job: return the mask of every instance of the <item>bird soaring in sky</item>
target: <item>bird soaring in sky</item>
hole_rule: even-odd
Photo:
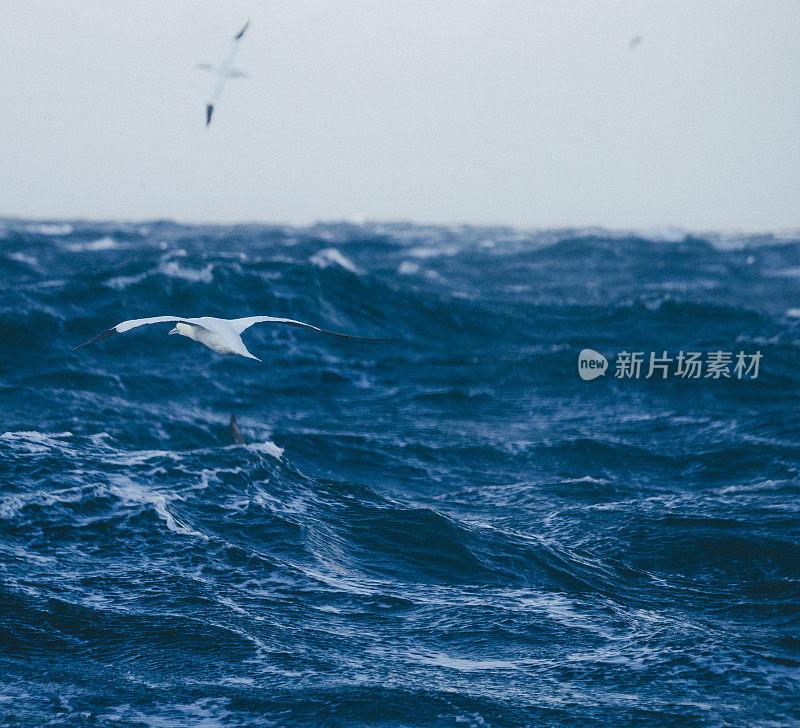
[[[248,20],[239,32],[233,37],[227,53],[221,63],[217,66],[206,63],[198,64],[196,68],[209,71],[216,75],[217,79],[211,96],[206,106],[206,126],[210,125],[215,105],[228,79],[235,78],[248,77],[248,75],[234,67],[234,62],[239,48],[239,44],[247,29],[250,21]]]

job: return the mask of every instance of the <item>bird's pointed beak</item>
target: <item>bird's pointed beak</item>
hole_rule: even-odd
[[[170,331],[169,330],[169,335],[178,334],[179,332],[177,326]]]

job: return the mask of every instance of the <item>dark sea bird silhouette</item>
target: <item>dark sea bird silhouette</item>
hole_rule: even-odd
[[[242,435],[239,429],[235,414],[232,414],[230,419],[229,426],[229,433],[234,443],[240,445],[246,444],[246,441]]]
[[[216,84],[206,107],[206,126],[210,125],[215,105],[228,79],[247,77],[249,75],[233,67],[239,48],[239,44],[250,23],[249,19],[242,28],[233,38],[226,55],[220,64],[216,66],[208,63],[197,64],[196,68],[209,71],[217,76]]]
[[[189,318],[172,316],[161,316],[124,321],[74,348],[74,351],[119,333],[123,333],[140,326],[168,322],[173,322],[176,326],[168,333],[182,335],[200,343],[222,355],[237,355],[261,361],[250,353],[242,341],[240,336],[243,331],[257,323],[276,323],[313,330],[322,333],[342,338],[367,341],[386,341],[390,339],[378,339],[352,336],[335,332],[291,319],[266,316],[257,316],[235,319],[225,319],[210,317]]]

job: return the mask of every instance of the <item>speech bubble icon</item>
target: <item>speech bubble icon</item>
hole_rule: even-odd
[[[578,371],[581,378],[586,381],[592,380],[600,376],[604,376],[608,366],[608,360],[601,354],[594,350],[586,348],[581,351],[578,358]]]

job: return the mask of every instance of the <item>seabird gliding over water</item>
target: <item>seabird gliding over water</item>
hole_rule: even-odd
[[[207,63],[198,64],[195,68],[207,70],[217,75],[217,81],[213,92],[206,106],[206,127],[210,124],[215,104],[221,94],[225,84],[229,78],[236,78],[247,77],[249,75],[237,69],[233,65],[237,54],[240,40],[244,35],[249,25],[249,19],[242,28],[233,38],[227,54],[219,66],[213,66]]]
[[[311,329],[318,332],[343,338],[368,341],[387,341],[387,339],[374,339],[352,336],[331,331],[291,319],[266,316],[257,316],[235,319],[224,319],[211,317],[189,318],[170,316],[161,316],[124,321],[73,349],[74,351],[118,333],[123,333],[140,326],[166,322],[175,322],[175,327],[168,333],[181,335],[199,342],[216,352],[225,355],[237,355],[261,361],[250,353],[242,341],[240,335],[243,331],[257,323],[267,322],[285,324],[291,326]]]

